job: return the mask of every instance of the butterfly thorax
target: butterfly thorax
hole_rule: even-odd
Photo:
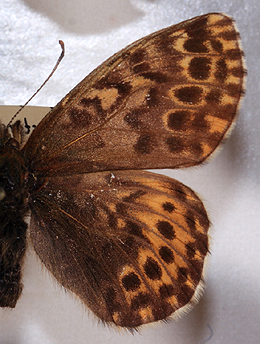
[[[20,279],[21,277],[21,264],[25,249],[25,242],[27,225],[23,219],[26,212],[26,198],[25,177],[26,171],[23,157],[19,149],[20,143],[8,133],[7,129],[3,127],[0,133],[0,307],[14,307],[22,290]]]

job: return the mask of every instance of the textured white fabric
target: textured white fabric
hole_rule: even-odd
[[[224,12],[234,17],[240,30],[248,68],[248,81],[247,92],[236,127],[220,153],[205,166],[181,171],[159,171],[180,180],[201,195],[213,223],[211,234],[212,242],[207,279],[207,289],[199,304],[187,315],[177,322],[148,327],[135,336],[110,330],[99,324],[81,305],[54,283],[33,253],[28,254],[25,263],[23,295],[14,310],[0,310],[0,343],[25,344],[113,343],[168,344],[204,343],[212,335],[208,343],[258,343],[260,335],[260,218],[259,214],[260,204],[260,120],[259,116],[260,102],[259,62],[260,48],[260,4],[258,0],[247,1],[237,0],[196,1],[192,0],[94,0],[0,0],[0,105],[19,105],[24,103],[40,85],[53,67],[60,52],[58,40],[62,39],[66,46],[66,56],[50,81],[30,105],[53,106],[74,86],[95,67],[116,51],[135,40],[151,32],[197,15],[214,11]],[[6,121],[1,113],[1,119]]]

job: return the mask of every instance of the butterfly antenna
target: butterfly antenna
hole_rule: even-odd
[[[52,76],[56,70],[58,66],[63,58],[65,54],[65,46],[63,41],[59,39],[59,43],[61,47],[62,51],[53,69],[47,78],[37,90],[22,107],[15,113],[7,125],[7,127],[11,126],[11,124],[13,121],[17,116],[25,107],[36,95],[43,87],[49,80]]]

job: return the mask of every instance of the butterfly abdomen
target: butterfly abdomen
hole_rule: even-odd
[[[22,261],[25,251],[25,240],[26,236],[25,235],[27,226],[25,222],[21,219],[17,217],[12,223],[10,222],[2,224],[2,215],[1,217],[0,238],[1,242],[0,249],[1,250],[0,255],[0,307],[9,307],[14,308],[19,297],[22,291],[21,276],[21,265]]]
[[[25,177],[25,167],[22,155],[19,149],[19,143],[14,139],[9,137],[6,129],[1,133],[0,142],[1,142],[0,149],[0,307],[15,307],[17,301],[22,291],[21,276],[21,264],[25,252],[26,242],[26,233],[27,225],[23,219],[26,212],[26,198]]]

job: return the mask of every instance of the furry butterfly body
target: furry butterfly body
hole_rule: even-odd
[[[11,137],[7,128],[3,127],[0,134],[0,215],[1,219],[0,303],[1,307],[14,307],[22,291],[21,271],[28,230],[31,243],[42,261],[60,284],[78,296],[102,321],[128,328],[135,328],[143,324],[176,316],[190,308],[198,298],[203,285],[204,262],[208,252],[208,235],[209,221],[203,204],[193,191],[175,179],[139,170],[151,168],[178,168],[198,165],[207,159],[219,145],[234,121],[243,92],[245,72],[238,34],[231,18],[221,14],[212,13],[183,22],[150,35],[132,44],[107,60],[77,86],[42,120],[21,149],[19,145],[22,133],[19,121],[14,124]],[[23,219],[28,210],[32,214],[29,230]]]

